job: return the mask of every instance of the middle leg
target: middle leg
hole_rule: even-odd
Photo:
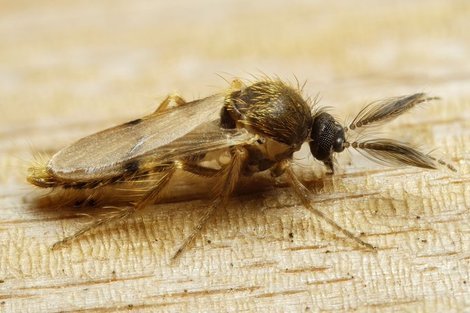
[[[183,242],[172,257],[172,260],[176,260],[182,253],[194,240],[198,236],[212,216],[214,215],[217,210],[225,206],[229,197],[233,191],[239,179],[246,161],[248,157],[248,153],[245,148],[239,147],[234,147],[232,150],[232,158],[229,164],[216,173],[217,172],[211,172],[216,176],[220,176],[213,190],[214,194],[214,200],[210,207],[206,209],[196,226],[188,237],[185,238]]]

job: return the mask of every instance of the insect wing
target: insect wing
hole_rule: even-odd
[[[122,173],[124,164],[132,159],[136,159],[153,153],[158,157],[158,149],[171,143],[176,140],[185,136],[203,124],[218,120],[220,116],[220,111],[223,105],[224,95],[219,94],[185,104],[161,113],[155,114],[105,130],[81,139],[55,154],[49,162],[48,169],[54,176],[66,180],[79,180],[83,181],[115,176]],[[194,150],[199,149],[193,145]]]
[[[166,145],[159,148],[156,151],[145,154],[144,159],[149,161],[149,163],[159,163],[167,161],[178,160],[190,156],[202,155],[208,152],[222,149],[243,144],[250,144],[258,138],[244,129],[224,129],[220,127],[218,120],[210,122],[201,125],[186,135]]]

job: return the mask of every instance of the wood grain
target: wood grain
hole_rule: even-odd
[[[469,1],[367,1],[315,3],[308,1],[213,2],[81,1],[19,1],[2,3],[0,14],[0,234],[0,312],[315,312],[319,311],[416,312],[462,312],[470,310],[470,168],[470,36]],[[409,168],[382,168],[354,154],[340,156],[341,171],[337,175],[322,177],[322,167],[301,151],[297,170],[314,194],[312,202],[340,224],[380,248],[377,253],[366,252],[336,233],[302,208],[288,187],[270,188],[262,176],[245,182],[224,212],[217,215],[195,244],[176,265],[168,259],[190,230],[206,205],[205,192],[208,182],[181,175],[166,194],[165,202],[148,208],[137,217],[105,228],[59,251],[50,251],[50,245],[87,221],[75,208],[34,205],[39,192],[25,182],[25,170],[35,153],[50,154],[80,137],[151,112],[168,93],[177,91],[188,99],[209,95],[228,86],[218,74],[225,78],[276,75],[291,82],[308,80],[304,93],[313,97],[320,95],[321,105],[330,106],[336,116],[348,120],[364,103],[386,97],[425,91],[444,100],[424,105],[389,125],[387,129],[393,137],[413,141],[435,151],[458,166],[458,174]]]

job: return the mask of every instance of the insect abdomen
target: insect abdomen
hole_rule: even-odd
[[[46,188],[52,188],[57,187],[79,189],[91,189],[118,182],[132,180],[133,176],[146,174],[149,170],[145,171],[140,170],[139,163],[136,161],[129,161],[123,165],[122,172],[118,175],[108,176],[101,179],[81,180],[67,180],[55,175],[53,171],[46,165],[42,165],[31,167],[29,170],[29,174],[27,178],[28,182],[39,187]]]
[[[27,181],[30,183],[39,187],[45,188],[54,187],[60,186],[60,185],[53,175],[48,171],[46,166],[35,166],[30,168],[29,168],[28,172]]]
[[[61,187],[65,189],[71,188],[76,189],[91,189],[115,182],[121,179],[121,177],[114,177],[101,180],[85,181],[65,181],[53,175],[45,166],[41,167],[33,167],[29,169],[29,174],[27,178],[28,182],[36,186],[43,188],[50,188]]]
[[[161,172],[168,167],[171,163],[150,164],[150,165],[142,169],[140,162],[136,160],[130,160],[122,165],[121,171],[117,171],[119,174],[111,176],[105,176],[100,179],[80,180],[70,180],[64,179],[59,176],[55,175],[53,171],[48,166],[44,165],[34,166],[29,169],[29,174],[27,178],[28,182],[39,187],[48,188],[60,187],[66,189],[70,188],[75,189],[91,189],[100,187],[111,184],[132,181],[138,179],[142,179],[149,174]]]

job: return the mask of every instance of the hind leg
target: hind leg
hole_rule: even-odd
[[[115,222],[129,217],[139,210],[151,203],[157,201],[159,194],[168,183],[172,177],[177,168],[174,164],[170,164],[164,171],[159,179],[153,187],[148,191],[144,195],[135,205],[126,207],[103,215],[89,225],[79,230],[73,234],[64,238],[53,245],[51,249],[57,249],[99,227],[103,225]]]

